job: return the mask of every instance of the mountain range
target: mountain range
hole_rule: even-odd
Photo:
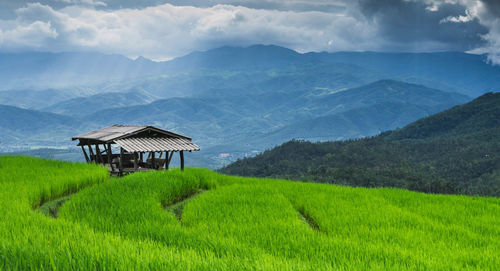
[[[105,109],[112,108],[127,107],[137,105],[147,104],[159,99],[143,89],[138,88],[134,88],[124,92],[107,92],[84,97],[70,98],[72,99],[65,100],[40,109],[41,111],[45,111],[60,114],[71,116],[84,116],[92,112],[96,112]]]
[[[156,62],[142,58],[132,60],[122,56],[93,53],[32,53],[0,54],[3,85],[0,94],[0,104],[6,105],[0,118],[1,136],[0,151],[20,151],[43,147],[69,147],[73,145],[69,138],[75,134],[113,124],[149,124],[188,135],[201,145],[203,151],[188,157],[190,165],[216,168],[242,157],[249,156],[294,138],[318,141],[358,138],[375,135],[385,130],[398,128],[418,119],[466,102],[490,90],[500,89],[500,68],[486,63],[483,55],[472,55],[461,53],[424,53],[400,54],[364,52],[310,53],[303,54],[277,46],[256,45],[247,48],[225,47],[192,54],[165,62]],[[8,63],[17,62],[10,70]],[[30,66],[24,72],[21,66]]]

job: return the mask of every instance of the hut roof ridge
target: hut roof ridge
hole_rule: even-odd
[[[122,138],[127,137],[140,132],[144,131],[148,129],[153,130],[162,134],[173,137],[183,138],[191,141],[191,138],[178,134],[165,130],[153,126],[139,125],[112,125],[107,127],[106,127],[72,137],[72,140],[81,139],[88,139],[100,141],[107,142]]]

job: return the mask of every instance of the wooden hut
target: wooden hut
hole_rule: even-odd
[[[87,162],[108,165],[110,173],[121,176],[125,173],[145,170],[162,169],[168,169],[172,158],[175,152],[178,152],[180,157],[180,166],[183,171],[184,167],[184,152],[200,151],[200,147],[192,142],[191,138],[165,130],[150,126],[114,125],[73,137],[72,140],[79,140],[78,146],[81,146],[83,153]],[[119,148],[119,153],[112,154],[113,145]]]

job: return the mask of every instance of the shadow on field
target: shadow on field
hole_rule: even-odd
[[[321,232],[321,231],[317,222],[302,208],[296,208],[297,211],[299,215],[299,218],[306,223],[313,229],[316,231]]]
[[[184,207],[188,202],[197,197],[208,190],[202,189],[199,189],[192,191],[192,193],[183,196],[168,204],[163,206],[164,209],[168,211],[173,213],[181,224],[182,226],[182,214]]]
[[[64,203],[72,197],[75,193],[67,195],[66,195],[44,203],[40,206],[37,208],[39,213],[41,213],[45,215],[53,218],[57,218],[58,216],[59,210]]]

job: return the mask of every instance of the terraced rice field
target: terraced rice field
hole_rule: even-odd
[[[24,157],[0,157],[0,270],[24,270],[28,269],[55,270],[87,269],[92,270],[128,270],[147,269],[180,270],[364,270],[372,269],[415,270],[461,270],[465,269],[500,270],[500,198],[490,198],[425,194],[396,189],[366,189],[268,179],[243,178],[226,176],[203,169],[189,169],[184,172],[178,171],[137,173],[118,179],[108,179],[106,168],[90,165],[68,163]],[[65,201],[52,201],[66,196]]]

